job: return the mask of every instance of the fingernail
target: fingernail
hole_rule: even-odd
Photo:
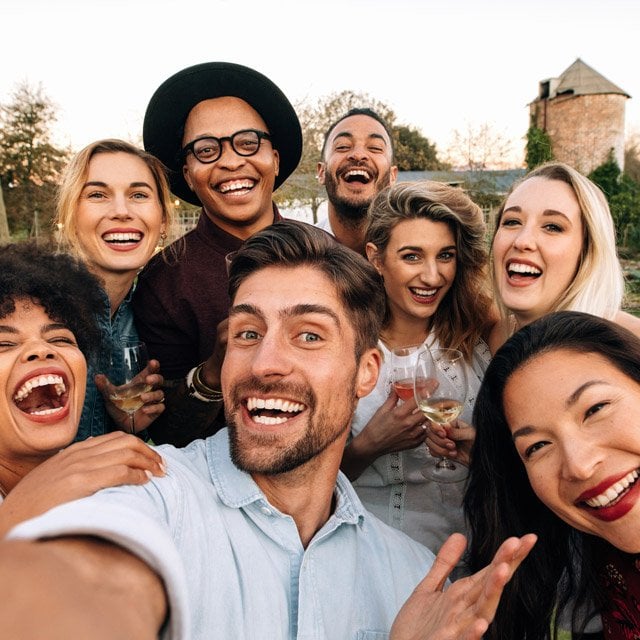
[[[147,469],[145,469],[144,472],[148,479],[151,480],[153,476],[153,474]]]

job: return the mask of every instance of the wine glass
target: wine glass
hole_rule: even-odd
[[[136,411],[142,407],[144,403],[141,398],[142,394],[152,389],[145,381],[145,375],[141,375],[148,363],[148,355],[146,346],[144,342],[132,340],[121,340],[118,346],[119,352],[114,355],[114,361],[117,357],[120,364],[118,373],[110,381],[114,387],[110,393],[109,398],[117,408],[128,414],[130,425],[130,432],[135,434],[135,424],[134,415]]]
[[[463,410],[467,392],[467,374],[465,361],[463,355],[459,350],[437,348],[421,353],[418,357],[414,378],[414,392],[417,405],[427,419],[438,424],[446,424],[456,420]],[[447,470],[456,470],[456,465],[446,457],[441,457],[436,463],[435,467],[436,471]]]
[[[414,372],[417,360],[418,353],[425,348],[423,344],[412,345],[396,347],[391,350],[390,367],[390,381],[396,393],[401,400],[406,401],[413,397],[414,393]]]

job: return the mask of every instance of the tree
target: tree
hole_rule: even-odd
[[[600,187],[610,201],[613,196],[620,192],[622,172],[615,157],[614,151],[612,148],[609,153],[606,161],[591,172],[588,177]]]
[[[387,123],[391,130],[395,147],[404,166],[423,169],[438,168],[437,152],[435,146],[415,129],[402,125],[396,125],[396,115],[390,107],[365,93],[355,93],[348,90],[331,94],[324,98],[304,101],[295,106],[301,123],[303,135],[303,150],[301,162],[295,172],[275,194],[276,202],[283,205],[310,207],[314,222],[317,221],[317,212],[320,205],[326,198],[325,188],[317,183],[316,174],[317,164],[320,159],[325,133],[334,122],[353,108],[370,108],[380,115]]]
[[[396,158],[396,163],[400,171],[419,171],[442,170],[447,168],[447,165],[438,159],[436,146],[426,138],[415,128],[404,125],[393,127],[393,132],[395,144]]]
[[[456,168],[474,171],[484,171],[490,169],[508,168],[505,164],[505,159],[511,152],[511,142],[487,123],[476,125],[467,122],[465,130],[454,130],[452,143],[447,151],[447,161]]]
[[[640,133],[635,133],[629,137],[625,146],[624,161],[624,173],[637,183],[640,183]]]
[[[526,147],[525,162],[528,170],[531,170],[540,165],[553,159],[552,144],[549,135],[542,129],[532,124],[527,132],[527,140]]]
[[[0,106],[0,182],[4,195],[9,225],[15,233],[46,237],[50,235],[54,206],[54,196],[60,173],[69,156],[69,149],[58,149],[51,141],[51,125],[56,121],[56,108],[40,87],[34,88],[25,82],[18,85],[13,93],[11,102]]]
[[[6,209],[4,201],[2,189],[2,184],[0,180],[0,243],[6,243],[10,241],[11,237],[9,231]]]

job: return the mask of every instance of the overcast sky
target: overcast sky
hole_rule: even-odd
[[[636,0],[436,0],[281,0],[0,0],[0,103],[6,103],[19,81],[41,86],[58,107],[57,139],[77,149],[101,137],[121,137],[138,142],[147,101],[160,83],[183,67],[210,60],[226,60],[251,66],[273,79],[293,102],[317,98],[346,89],[366,93],[395,109],[399,122],[416,127],[443,152],[449,146],[453,130],[488,122],[513,141],[514,162],[521,159],[528,122],[528,103],[536,97],[540,80],[559,75],[579,57],[632,96],[627,102],[627,132],[640,132],[640,84],[639,61],[640,3]]]

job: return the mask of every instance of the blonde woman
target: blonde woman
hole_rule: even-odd
[[[493,353],[517,329],[550,312],[564,310],[581,311],[615,321],[640,336],[640,320],[621,310],[624,293],[624,279],[616,248],[615,227],[605,196],[593,182],[568,165],[556,161],[537,167],[512,188],[497,216],[492,244],[493,281],[496,300],[503,316],[490,337]]]
[[[172,223],[172,204],[164,167],[155,157],[125,141],[110,139],[93,142],[77,153],[68,165],[59,191],[56,222],[62,246],[83,260],[91,272],[99,278],[104,287],[104,309],[99,318],[103,336],[102,347],[96,365],[89,368],[86,397],[77,436],[79,440],[119,428],[128,430],[127,416],[103,398],[104,378],[98,377],[96,386],[95,373],[110,374],[118,364],[112,357],[112,347],[122,338],[137,338],[130,302],[137,274],[150,258]],[[135,415],[136,430],[144,430],[163,409],[162,377],[158,373],[158,361],[150,361],[147,383],[158,389],[144,395],[145,404]]]

